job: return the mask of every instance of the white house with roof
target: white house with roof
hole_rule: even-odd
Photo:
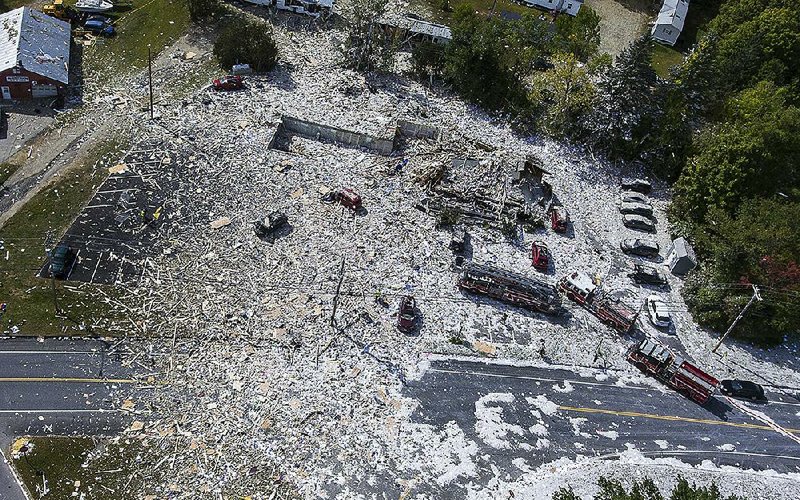
[[[689,0],[664,0],[663,4],[651,32],[653,38],[659,42],[673,46],[675,44],[684,26],[689,4]]]
[[[27,7],[22,7],[0,15],[0,98],[5,99],[20,99],[56,96],[63,93],[69,81],[69,63],[71,36],[70,24]]]
[[[527,5],[561,13],[565,13],[573,16],[577,15],[585,0],[521,0]]]

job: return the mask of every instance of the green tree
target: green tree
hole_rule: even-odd
[[[220,34],[215,43],[213,51],[223,68],[230,69],[234,64],[247,63],[257,72],[265,72],[273,69],[277,61],[278,51],[277,46],[273,38],[270,25],[262,21],[248,17],[240,16],[229,22]]]
[[[698,136],[694,147],[695,153],[690,159],[677,185],[676,207],[697,219],[702,218],[710,207],[717,207],[733,212],[742,199],[767,195],[798,188],[800,155],[800,109],[789,104],[789,89],[777,88],[771,82],[762,82],[752,89],[745,90],[729,102],[725,109],[726,121],[709,127]]]
[[[412,50],[412,71],[417,78],[431,79],[439,77],[443,74],[445,61],[444,56],[444,49],[441,45],[430,42],[422,42],[415,45]]]
[[[579,60],[585,62],[597,53],[600,41],[600,32],[599,28],[600,16],[587,5],[583,5],[576,16],[558,16],[555,23],[558,35],[557,40],[561,47],[561,51],[573,54]]]
[[[663,112],[659,98],[659,82],[651,64],[653,45],[649,36],[642,36],[634,41],[618,57],[615,65],[603,75],[598,84],[599,99],[588,127],[592,133],[591,142],[614,158],[636,159],[640,156],[649,135]]]
[[[341,14],[346,19],[347,32],[344,50],[346,65],[358,71],[389,71],[392,66],[394,56],[397,50],[397,42],[390,32],[384,31],[379,25],[379,21],[386,13],[387,4],[386,0],[352,0],[345,5]]]
[[[547,71],[539,73],[534,76],[532,84],[531,101],[541,109],[540,124],[542,129],[553,135],[566,135],[572,133],[582,117],[589,112],[595,101],[596,89],[586,66],[579,63],[575,56],[571,54],[558,54],[551,59],[554,67]]]
[[[594,496],[594,500],[664,500],[663,496],[653,481],[647,477],[641,482],[635,481],[631,488],[630,492],[617,480],[602,477],[598,480],[599,492]],[[689,484],[684,478],[678,477],[678,483],[671,493],[670,500],[738,500],[734,496],[723,498],[715,484],[708,487],[697,487]],[[570,486],[559,490],[553,495],[552,500],[581,500],[575,493]]]
[[[215,15],[222,11],[222,7],[219,0],[187,0],[190,17],[193,21],[199,21]]]

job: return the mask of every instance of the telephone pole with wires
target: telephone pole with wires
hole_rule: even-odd
[[[711,352],[716,353],[717,349],[720,347],[724,340],[731,332],[737,324],[744,316],[746,312],[749,308],[756,300],[761,301],[762,299],[760,295],[758,287],[752,284],[753,291],[753,295],[748,302],[740,312],[728,329],[723,335],[715,346]]]

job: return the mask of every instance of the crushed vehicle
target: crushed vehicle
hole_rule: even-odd
[[[221,91],[229,91],[242,89],[244,87],[243,78],[237,75],[230,75],[217,79],[213,79],[212,84],[214,90]]]
[[[100,36],[110,37],[115,35],[115,29],[110,18],[98,15],[90,15],[82,27],[88,31]]]
[[[610,294],[601,290],[586,273],[577,271],[566,276],[559,281],[558,288],[571,300],[577,303],[599,318],[603,322],[622,333],[628,333],[633,327],[638,316],[638,312]]]
[[[484,295],[517,306],[547,314],[559,315],[562,311],[561,299],[557,289],[549,283],[540,279],[529,277],[509,271],[474,263],[469,263],[465,265],[461,276],[458,281],[458,286],[462,289],[474,293]]]
[[[623,214],[629,214],[647,216],[652,216],[653,212],[653,208],[650,204],[637,202],[623,202],[620,207],[619,211]]]
[[[652,186],[648,180],[639,178],[624,178],[621,183],[621,187],[625,190],[638,192],[644,194],[650,193]]]
[[[654,267],[636,263],[634,266],[632,272],[627,275],[637,284],[663,285],[667,284],[667,279],[665,273]]]
[[[254,232],[258,237],[263,238],[273,234],[277,230],[288,224],[288,216],[282,212],[274,211],[264,218],[254,222]]]
[[[648,296],[645,301],[645,308],[651,323],[658,328],[669,328],[672,322],[671,316],[667,305],[661,300],[659,296],[653,294]]]
[[[562,233],[566,233],[568,225],[570,221],[570,217],[568,211],[562,206],[553,206],[550,211],[551,223],[551,227],[555,232]]]
[[[72,248],[68,245],[63,243],[57,246],[52,252],[50,260],[50,271],[53,276],[57,278],[62,279],[68,276],[71,267],[76,255]]]
[[[635,191],[623,191],[621,194],[621,202],[626,203],[626,202],[637,203],[649,204],[649,200],[646,195]]]
[[[537,270],[545,272],[548,270],[551,257],[550,249],[541,241],[534,241],[532,244],[531,254],[532,266]]]
[[[352,189],[350,188],[340,188],[329,192],[322,196],[321,200],[325,203],[338,203],[355,212],[359,211],[363,208],[361,196]]]
[[[628,351],[627,360],[645,373],[651,375],[661,382],[683,394],[700,404],[706,403],[720,383],[717,379],[687,361],[682,357],[675,354],[664,345],[650,338],[646,338]]]
[[[731,380],[726,379],[721,381],[719,388],[721,393],[727,396],[738,398],[748,399],[756,401],[767,401],[763,387],[756,383],[748,381],[735,379]]]
[[[623,216],[623,222],[624,226],[628,228],[652,233],[656,232],[656,228],[652,220],[646,217],[639,215],[634,215],[628,214]]]
[[[625,253],[647,257],[656,257],[659,255],[660,247],[657,242],[647,239],[630,238],[623,240],[620,244],[621,250]]]
[[[449,244],[449,248],[453,253],[457,255],[461,255],[465,253],[467,245],[468,234],[463,226],[455,226],[452,230],[451,240]]]
[[[398,314],[397,329],[403,333],[407,334],[412,333],[416,328],[418,318],[415,297],[408,295],[401,296]]]

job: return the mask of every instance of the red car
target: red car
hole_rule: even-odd
[[[214,89],[220,91],[226,91],[242,89],[243,87],[243,80],[241,76],[228,75],[222,78],[213,80],[212,84]]]
[[[398,314],[397,327],[400,332],[408,334],[413,332],[416,326],[417,321],[417,317],[415,300],[413,296],[405,295],[401,297]]]
[[[534,241],[532,244],[531,256],[532,260],[532,264],[535,269],[546,272],[548,270],[550,259],[550,252],[547,246],[542,241]]]
[[[569,214],[565,208],[561,206],[556,206],[551,209],[551,226],[554,231],[559,233],[563,233],[567,231],[567,226],[570,221]]]
[[[362,207],[362,200],[359,194],[353,190],[349,188],[343,188],[337,191],[336,196],[337,201],[344,206],[354,211],[359,211]]]

